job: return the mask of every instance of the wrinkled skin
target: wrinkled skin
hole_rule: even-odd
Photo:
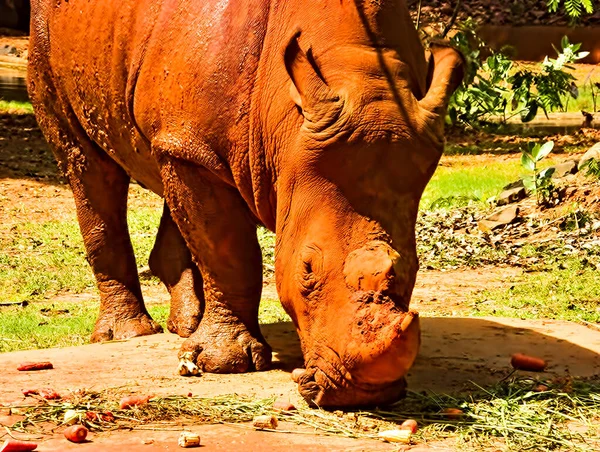
[[[257,315],[262,283],[261,258],[255,227],[261,224],[277,232],[276,279],[281,302],[296,324],[307,367],[297,375],[300,391],[307,400],[321,406],[380,404],[394,401],[405,393],[404,377],[414,360],[420,343],[418,315],[408,309],[417,270],[414,230],[419,199],[439,160],[443,144],[443,118],[448,99],[461,78],[462,58],[452,49],[438,45],[426,56],[403,1],[397,0],[241,0],[217,1],[132,0],[95,2],[58,0],[54,2],[33,1],[29,89],[40,124],[72,188],[82,233],[101,296],[101,310],[92,340],[102,340],[154,333],[159,330],[144,308],[126,222],[126,194],[131,177],[165,198],[167,204],[150,264],[170,290],[173,305],[168,329],[188,337],[179,354],[208,372],[229,373],[268,369],[272,352],[259,330]]]

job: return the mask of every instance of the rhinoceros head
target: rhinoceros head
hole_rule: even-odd
[[[415,240],[415,224],[420,197],[436,166],[442,152],[444,115],[449,97],[462,78],[462,57],[450,47],[433,46],[428,66],[419,40],[405,43],[416,47],[406,59],[395,46],[314,45],[310,35],[300,34],[291,39],[284,52],[291,96],[302,119],[300,130],[295,132],[293,149],[285,153],[278,178],[276,272],[278,290],[284,307],[295,322],[305,358],[305,370],[298,378],[300,392],[308,401],[323,406],[380,404],[396,400],[405,393],[405,376],[415,359],[421,341],[418,314],[408,309],[418,267]]]

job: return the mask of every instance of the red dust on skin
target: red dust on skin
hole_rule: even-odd
[[[143,301],[126,220],[127,189],[131,178],[165,198],[166,205],[149,266],[171,292],[172,306],[167,328],[187,338],[179,354],[205,372],[236,373],[270,368],[271,351],[258,326],[258,308],[262,287],[261,254],[255,232],[259,223],[276,232],[276,281],[282,304],[293,319],[301,341],[306,369],[299,377],[299,389],[308,401],[322,406],[390,403],[405,393],[405,376],[419,349],[419,317],[408,306],[418,267],[415,245],[415,223],[420,197],[442,154],[445,107],[462,77],[462,56],[447,46],[435,45],[425,53],[403,0],[362,1],[254,0],[168,2],[151,0],[89,3],[82,0],[55,3],[33,0],[29,66],[29,91],[39,123],[74,194],[78,218],[89,261],[96,277],[102,305],[91,340],[100,341],[157,333],[162,328],[150,318]]]

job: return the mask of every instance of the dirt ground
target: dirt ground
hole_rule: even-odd
[[[267,372],[232,375],[205,374],[200,377],[182,377],[176,374],[177,351],[183,339],[171,334],[162,334],[123,341],[66,348],[4,353],[0,358],[3,371],[0,375],[0,404],[24,401],[21,390],[27,388],[51,387],[63,395],[80,388],[95,390],[123,387],[134,393],[162,395],[192,394],[205,397],[231,393],[258,397],[283,396],[297,403],[299,395],[290,377],[291,370],[303,364],[297,336],[291,323],[263,325],[263,331],[274,350],[274,368]],[[414,391],[426,390],[441,393],[454,393],[466,390],[472,381],[482,386],[496,383],[510,372],[510,354],[517,352],[531,353],[548,360],[549,366],[543,377],[560,376],[589,377],[600,374],[600,331],[563,321],[530,321],[496,318],[422,317],[422,348],[416,363],[408,376],[409,388]],[[396,450],[392,445],[369,440],[353,440],[320,436],[306,431],[302,434],[279,434],[255,432],[245,426],[185,426],[201,434],[206,450],[281,450],[299,446],[304,450]],[[182,425],[162,425],[153,430],[92,434],[89,443],[76,447],[87,450],[102,450],[109,445],[119,444],[125,450],[173,450]],[[70,450],[58,432],[53,436],[41,438],[39,451]],[[21,361],[52,361],[55,369],[33,372],[19,372],[15,369]],[[448,444],[437,443],[425,446],[438,450]],[[0,419],[0,423],[10,425],[17,417]],[[297,430],[297,426],[285,425],[281,429]]]

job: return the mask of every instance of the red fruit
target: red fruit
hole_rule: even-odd
[[[74,425],[67,428],[63,433],[66,439],[74,443],[80,443],[86,440],[88,432],[87,428],[81,425]]]
[[[521,353],[517,353],[512,355],[511,360],[511,364],[514,369],[519,370],[529,371],[536,372],[540,372],[544,371],[547,365],[546,361],[540,358],[535,357],[527,355]]]

